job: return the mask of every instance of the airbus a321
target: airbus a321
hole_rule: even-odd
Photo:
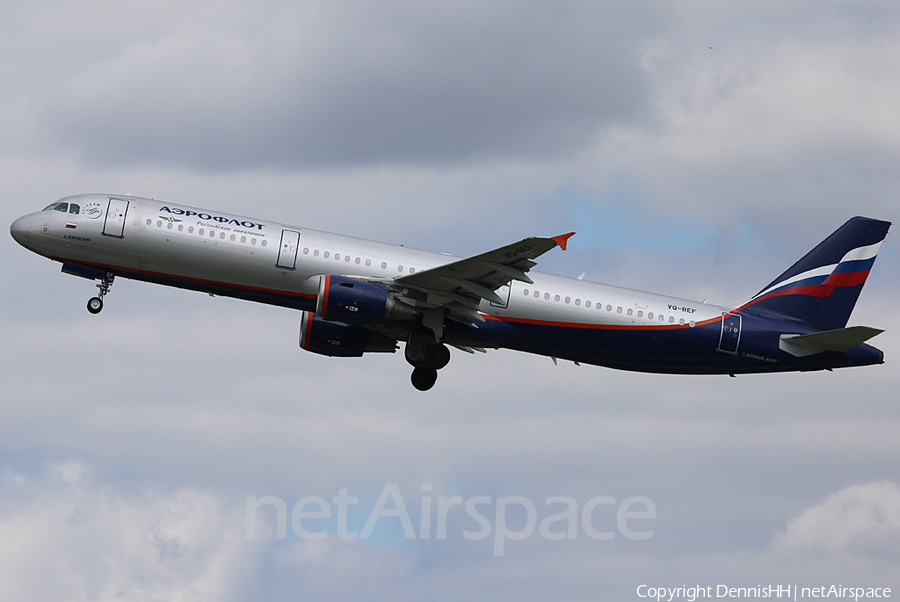
[[[726,307],[531,271],[540,255],[559,247],[564,251],[571,233],[550,237],[530,237],[466,259],[179,204],[128,196],[90,194],[64,198],[35,213],[22,216],[11,225],[11,235],[25,248],[62,264],[62,272],[98,281],[99,294],[87,302],[88,311],[99,314],[115,278],[128,278],[300,310],[299,346],[313,353],[339,357],[359,357],[368,352],[396,352],[402,341],[406,360],[413,366],[412,383],[419,390],[429,390],[450,359],[450,347],[469,353],[500,347],[583,363],[633,371],[686,374],[734,374],[821,370],[883,363],[883,352],[865,343],[882,330],[846,324],[891,223],[855,216],[754,296],[738,307]]]

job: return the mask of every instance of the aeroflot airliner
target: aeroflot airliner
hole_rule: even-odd
[[[506,348],[589,364],[646,372],[690,374],[728,374],[818,370],[883,363],[883,352],[864,343],[882,330],[846,324],[891,223],[855,216],[748,301],[737,307],[725,307],[530,271],[539,256],[559,246],[564,251],[571,233],[550,237],[531,237],[464,259],[199,208],[129,196],[92,194],[68,197],[13,222],[10,234],[27,249],[61,263],[63,272],[99,281],[99,294],[87,302],[88,311],[98,314],[116,276],[297,309],[301,312],[299,342],[304,350],[329,356],[359,357],[368,352],[394,352],[403,341],[406,360],[413,366],[412,383],[419,390],[429,390],[451,358],[448,346],[471,353],[489,348]]]

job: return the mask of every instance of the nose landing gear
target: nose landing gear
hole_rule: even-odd
[[[96,285],[100,291],[98,296],[90,298],[87,304],[87,309],[92,314],[97,314],[103,309],[103,297],[109,292],[114,280],[114,274],[110,272],[107,272],[105,278],[101,279],[100,283]]]

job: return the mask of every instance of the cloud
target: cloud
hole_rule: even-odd
[[[843,554],[888,560],[900,558],[900,490],[894,482],[881,481],[850,486],[828,497],[815,506],[807,509],[788,522],[783,532],[778,533],[772,541],[772,548],[780,552],[824,554]]]
[[[678,22],[646,42],[642,65],[651,87],[647,119],[614,125],[597,137],[594,152],[585,154],[595,166],[595,191],[630,187],[636,192],[629,198],[649,215],[681,218],[688,216],[729,226],[737,219],[768,233],[787,220],[800,216],[822,228],[832,227],[853,213],[892,216],[899,187],[890,172],[900,158],[900,125],[890,100],[900,94],[900,45],[887,23],[898,23],[896,8],[879,2],[858,11],[845,11],[839,3],[826,4],[815,11],[800,10],[792,4],[753,5],[752,11],[701,3],[682,6]]]
[[[51,138],[68,145],[86,159],[104,164],[178,164],[213,170],[267,166],[302,168],[394,163],[425,164],[457,162],[476,157],[552,157],[569,154],[587,144],[600,127],[633,119],[646,109],[647,81],[639,68],[641,40],[660,26],[653,4],[605,5],[570,3],[561,5],[458,3],[427,7],[413,2],[335,4],[311,2],[296,4],[274,2],[259,6],[254,19],[235,4],[227,4],[210,20],[193,5],[170,25],[120,47],[116,53],[78,66],[58,85],[46,90],[39,107]]]
[[[83,599],[162,600],[239,599],[255,566],[253,543],[243,538],[243,523],[214,496],[195,489],[184,489],[169,493],[153,492],[129,493],[97,481],[90,466],[76,459],[47,464],[44,474],[35,478],[7,471],[2,483],[4,501],[0,518],[0,538],[5,543],[0,553],[0,589],[5,600]]]

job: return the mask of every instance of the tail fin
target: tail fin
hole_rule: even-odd
[[[863,217],[853,217],[740,308],[743,313],[787,316],[806,321],[823,330],[837,329],[845,327],[891,223]]]

